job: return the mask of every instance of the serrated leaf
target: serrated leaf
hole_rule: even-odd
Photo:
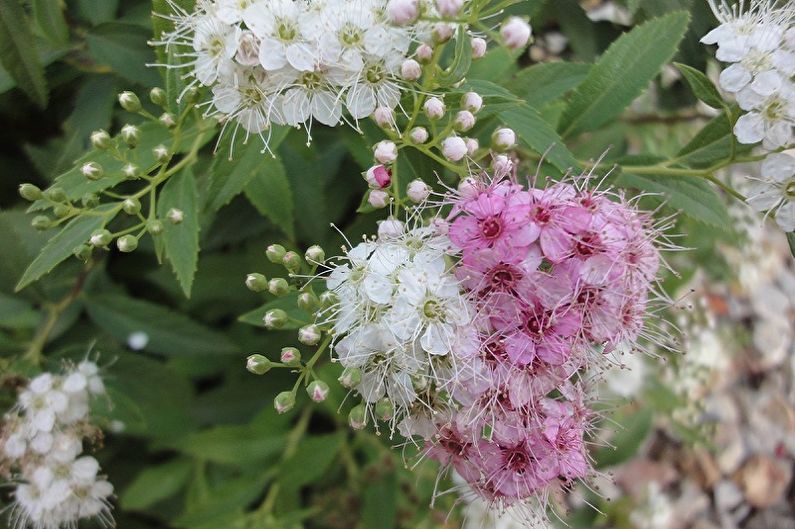
[[[678,11],[652,20],[636,27],[615,41],[592,68],[586,78],[576,89],[562,117],[559,129],[564,137],[596,129],[618,116],[648,85],[675,53],[685,33],[689,20],[689,13]]]
[[[344,433],[331,433],[333,434],[317,435],[305,438],[298,446],[295,453],[281,465],[279,472],[282,477],[281,481],[286,488],[297,489],[322,477],[335,460],[344,440]]]
[[[241,137],[231,146],[232,152],[232,158],[222,152],[226,149],[221,149],[219,155],[215,158],[209,171],[211,180],[209,195],[210,198],[209,209],[215,211],[227,204],[235,197],[244,191],[245,187],[256,175],[265,170],[271,160],[271,155],[263,152],[263,147],[259,138],[255,136],[246,139]],[[284,127],[277,127],[273,129],[268,148],[275,150],[285,138],[291,129]]]
[[[446,70],[441,72],[437,75],[437,79],[440,85],[444,87],[451,86],[457,83],[463,79],[469,70],[472,61],[471,42],[471,38],[468,32],[462,24],[458,30],[455,41],[455,54],[452,63]]]
[[[120,497],[120,505],[126,510],[142,510],[172,496],[185,487],[196,463],[186,458],[178,458],[178,459],[146,468],[136,476],[134,480],[126,487]]]
[[[503,123],[514,130],[520,143],[540,154],[546,154],[546,160],[562,172],[566,172],[569,168],[575,168],[579,165],[576,160],[552,126],[543,119],[536,110],[528,105],[524,104],[516,106],[513,110],[500,112],[499,116]]]
[[[753,146],[740,144],[734,141],[730,120],[724,113],[714,118],[701,129],[696,136],[679,151],[674,159],[676,163],[698,168],[707,167],[720,160],[729,158],[731,154],[732,143],[735,142],[735,154],[739,154],[750,151]]]
[[[95,324],[122,343],[126,343],[131,333],[142,332],[148,336],[148,342],[145,349],[151,352],[171,356],[234,354],[240,353],[239,348],[222,334],[207,327],[183,315],[160,305],[118,294],[100,294],[88,296],[87,310],[90,317]]]
[[[560,97],[580,84],[586,77],[591,67],[590,64],[562,62],[541,63],[522,70],[510,81],[509,86],[513,92],[524,98],[529,105],[539,108],[550,101]]]
[[[621,425],[610,441],[614,447],[604,447],[596,451],[594,455],[595,467],[601,469],[617,465],[628,460],[634,456],[650,432],[653,422],[653,412],[649,409],[645,408],[635,411],[631,414],[622,414],[614,422]]]
[[[190,297],[191,289],[197,268],[199,252],[199,235],[200,225],[199,220],[198,193],[194,176],[191,171],[185,170],[171,177],[166,183],[161,192],[157,206],[158,218],[165,219],[169,210],[173,208],[181,210],[184,214],[184,220],[176,225],[164,219],[164,230],[161,235],[163,242],[163,250],[170,263],[186,297]]]
[[[31,0],[31,6],[34,19],[44,38],[56,45],[63,45],[68,42],[69,32],[64,16],[64,3],[60,0]]]
[[[293,196],[288,178],[282,162],[276,158],[267,158],[264,162],[262,167],[245,186],[244,191],[247,198],[262,215],[266,217],[283,231],[290,240],[294,237],[294,225]]]
[[[42,109],[47,106],[48,92],[43,65],[39,58],[34,38],[23,9],[18,0],[0,0],[0,62],[22,90]]]
[[[297,329],[304,325],[310,323],[310,315],[306,312],[297,307],[297,300],[298,294],[295,292],[271,301],[262,306],[239,317],[239,321],[245,323],[261,327],[263,326],[263,318],[269,310],[280,309],[285,311],[290,319],[282,329],[285,330]]]
[[[682,74],[696,97],[711,107],[717,109],[725,108],[726,104],[723,100],[718,90],[713,83],[705,74],[698,70],[687,65],[675,62],[674,65]]]
[[[726,205],[709,183],[699,177],[663,175],[654,176],[623,173],[617,177],[615,184],[619,186],[634,188],[645,191],[662,194],[668,205],[673,208],[681,211],[692,218],[719,228],[725,229],[731,226],[732,222],[726,210]]]
[[[146,65],[153,62],[153,56],[152,51],[147,44],[150,34],[147,30],[136,25],[113,22],[106,22],[92,29],[86,36],[86,40],[90,53],[97,62],[108,66],[126,80],[149,87],[156,86],[161,81],[157,70]]]
[[[76,248],[87,242],[94,231],[101,228],[110,220],[110,216],[97,215],[77,217],[72,220],[61,230],[50,239],[35,259],[28,267],[16,286],[16,291],[21,290],[51,271],[59,264],[71,256]],[[103,213],[109,211],[111,207],[97,208],[97,211]]]

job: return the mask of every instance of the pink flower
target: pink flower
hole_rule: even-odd
[[[481,297],[496,293],[515,293],[522,282],[532,274],[542,262],[539,248],[533,246],[529,248],[524,259],[518,261],[510,259],[517,254],[506,256],[501,252],[493,248],[478,250],[465,254],[461,265],[455,272],[465,287]]]
[[[554,263],[560,262],[570,254],[574,241],[574,235],[588,227],[591,217],[587,210],[577,205],[572,204],[571,200],[575,197],[576,191],[572,186],[565,184],[557,184],[543,190],[532,190],[528,216],[530,221],[539,232],[539,242],[544,256]]]

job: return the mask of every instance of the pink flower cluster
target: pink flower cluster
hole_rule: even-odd
[[[658,236],[649,217],[619,195],[586,189],[567,183],[556,183],[544,189],[528,189],[507,179],[484,182],[467,180],[449,200],[453,208],[449,216],[449,238],[461,257],[456,272],[475,310],[474,327],[480,338],[451,392],[458,405],[429,443],[428,454],[448,467],[454,468],[481,497],[504,506],[543,495],[550,487],[586,477],[592,471],[585,447],[585,434],[594,415],[588,405],[579,375],[604,359],[604,355],[623,343],[634,344],[638,340],[661,259],[653,240]]]

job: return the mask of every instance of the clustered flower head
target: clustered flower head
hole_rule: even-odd
[[[382,222],[377,239],[367,240],[350,249],[327,276],[327,285],[335,300],[320,326],[332,326],[334,356],[346,370],[340,380],[359,394],[364,402],[352,411],[350,424],[357,428],[384,419],[404,435],[424,443],[424,453],[442,463],[444,472],[454,469],[467,483],[470,492],[501,508],[545,498],[553,487],[587,477],[591,470],[584,440],[594,416],[582,376],[587,370],[610,363],[605,356],[618,349],[632,348],[645,338],[644,323],[661,260],[654,240],[659,234],[650,217],[621,195],[564,182],[529,190],[503,173],[493,177],[483,174],[465,179],[457,191],[448,193],[438,204],[446,216],[423,224],[415,219],[410,227],[393,218]]]
[[[776,223],[786,232],[795,232],[795,157],[785,153],[772,153],[761,163],[761,177],[752,180],[747,202],[755,211],[764,212],[775,216]]]
[[[718,4],[717,0],[710,0],[710,5],[721,24],[702,38],[702,43],[718,45],[717,57],[720,61],[731,64],[720,75],[720,86],[725,90],[736,95],[737,102],[744,113],[737,121],[734,131],[739,143],[750,144],[762,142],[764,149],[773,150],[788,145],[793,141],[793,128],[795,124],[795,84],[792,79],[795,74],[795,8],[772,0],[752,0],[747,8],[745,0],[732,7],[724,2]]]
[[[468,1],[435,0],[201,0],[193,12],[187,12],[174,5],[175,14],[160,14],[175,24],[175,29],[156,44],[190,50],[184,53],[191,59],[182,65],[176,60],[168,67],[188,67],[195,82],[212,90],[211,110],[207,112],[244,128],[247,134],[260,135],[267,146],[267,132],[272,124],[311,127],[313,121],[332,126],[373,116],[377,109],[386,120],[389,111],[398,107],[402,95],[422,74],[421,62],[427,62],[433,54],[433,48],[452,39],[460,20],[467,20]],[[504,28],[502,37],[506,44],[515,47],[525,45],[530,35],[528,24],[521,19],[512,19]]]
[[[96,363],[84,361],[59,375],[44,373],[35,377],[19,395],[15,408],[5,416],[0,435],[0,473],[6,474],[17,484],[10,512],[11,526],[16,528],[53,529],[76,527],[78,521],[95,517],[106,526],[112,525],[110,498],[113,493],[113,486],[99,474],[100,468],[96,458],[83,454],[83,440],[98,433],[90,423],[89,408],[91,398],[104,395],[105,389]]]

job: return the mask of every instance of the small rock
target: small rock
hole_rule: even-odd
[[[753,507],[764,508],[770,507],[782,500],[792,477],[791,466],[782,464],[767,456],[757,455],[748,460],[740,471],[737,477],[746,499]]]

